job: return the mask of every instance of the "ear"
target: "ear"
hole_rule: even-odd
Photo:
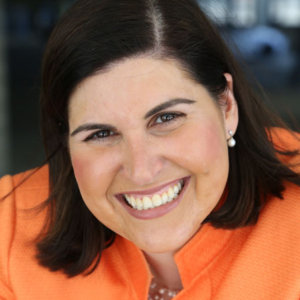
[[[224,77],[226,78],[227,83],[227,87],[223,94],[221,95],[220,99],[221,109],[223,114],[225,130],[226,130],[226,138],[230,138],[228,131],[231,130],[233,134],[235,134],[238,124],[238,108],[236,100],[234,95],[233,88],[233,79],[230,73],[224,73]]]

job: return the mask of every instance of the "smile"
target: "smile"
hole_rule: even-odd
[[[127,192],[120,194],[116,195],[116,197],[125,210],[132,216],[136,218],[146,220],[160,217],[168,213],[177,207],[181,201],[184,195],[190,181],[190,177],[186,177],[184,178],[178,179],[158,187],[153,188],[148,190]]]
[[[124,194],[123,196],[131,207],[138,210],[146,210],[151,209],[162,206],[163,205],[172,201],[177,198],[180,193],[182,189],[184,184],[184,180],[183,179],[164,190],[159,193],[153,194],[154,195],[142,196],[143,197],[136,195],[128,194]]]

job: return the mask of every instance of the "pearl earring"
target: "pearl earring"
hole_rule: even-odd
[[[228,132],[228,133],[230,137],[227,141],[228,146],[232,148],[233,147],[236,145],[236,141],[233,137],[233,133],[230,129]]]

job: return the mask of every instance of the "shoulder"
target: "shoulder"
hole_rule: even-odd
[[[10,265],[13,261],[12,257],[18,248],[20,253],[24,253],[27,251],[29,244],[42,227],[43,218],[42,214],[33,214],[29,209],[36,207],[48,198],[48,169],[46,165],[40,168],[31,170],[12,176],[7,175],[0,179],[0,299],[2,295],[11,295],[9,289],[10,281],[9,277],[10,271]],[[6,297],[10,299],[11,296]]]
[[[300,244],[300,187],[290,182],[285,182],[284,185],[285,189],[283,195],[283,201],[275,197],[270,199],[262,213],[268,215],[268,218],[274,219],[283,229],[286,226],[292,228],[292,227],[297,228],[297,233],[299,236],[299,246]],[[273,144],[278,153],[279,159],[286,165],[298,174],[300,173],[300,134],[296,132],[291,131],[281,128],[273,128],[270,132],[270,137]],[[286,155],[281,152],[292,152],[292,155]]]
[[[0,198],[2,203],[1,205],[7,205],[7,203],[15,202],[16,207],[27,208],[33,207],[37,205],[44,200],[47,196],[49,191],[48,174],[48,169],[47,165],[38,168],[29,170],[12,176],[8,175],[5,176],[0,179]]]
[[[285,182],[285,190],[283,193],[283,200],[276,197],[272,197],[267,203],[263,210],[262,210],[260,219],[264,224],[268,224],[275,229],[278,227],[284,229],[293,231],[295,228],[296,232],[295,233],[299,235],[299,247],[300,245],[300,187],[290,182]]]
[[[12,237],[16,238],[16,232],[30,230],[30,228],[23,229],[25,228],[22,226],[30,220],[35,220],[38,211],[34,214],[36,208],[46,200],[49,194],[48,173],[48,166],[44,166],[39,168],[30,170],[13,176],[8,175],[1,178],[0,181],[0,238],[3,239],[5,243],[9,243]]]
[[[232,260],[232,265],[230,270],[227,275],[226,283],[230,282],[229,286],[232,299],[239,299],[241,290],[251,299],[261,299],[262,295],[264,299],[298,299],[300,285],[300,262],[299,258],[300,248],[300,187],[288,182],[283,195],[284,199],[274,197],[269,200],[262,210],[257,223],[253,226],[249,226],[234,230],[234,237],[231,241],[236,248],[235,256]]]
[[[282,128],[272,128],[268,130],[268,136],[274,147],[278,152],[278,156],[281,161],[285,164],[292,167],[296,172],[300,170],[300,153],[296,153],[300,151],[300,133],[289,130]],[[281,152],[295,152],[295,155],[285,155]]]
[[[273,127],[268,130],[269,137],[275,146],[285,150],[291,150],[295,147],[299,149],[300,141],[300,133],[288,129],[277,127]]]
[[[295,276],[299,278],[300,274],[300,262],[299,258],[300,246],[300,187],[292,183],[288,182],[285,185],[285,190],[283,194],[283,200],[273,196],[263,209],[261,213],[257,224],[254,226],[253,233],[256,238],[255,249],[260,249],[267,256],[269,256],[268,260],[273,260],[274,264],[279,264],[280,268],[291,276]],[[267,262],[267,257],[264,258]],[[291,283],[293,280],[291,277]]]
[[[19,173],[15,175],[6,175],[0,178],[0,190],[2,191],[6,187],[8,182],[14,186],[19,186],[20,184],[20,190],[27,189],[33,189],[48,186],[48,165],[43,165],[43,166],[36,168],[28,170],[24,172]]]

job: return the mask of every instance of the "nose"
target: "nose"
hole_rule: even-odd
[[[162,169],[164,164],[164,160],[160,152],[158,147],[152,142],[145,138],[135,138],[125,143],[124,148],[123,164],[122,168],[125,176],[133,183],[137,185],[142,186],[148,185],[155,181],[155,180],[160,173]]]

